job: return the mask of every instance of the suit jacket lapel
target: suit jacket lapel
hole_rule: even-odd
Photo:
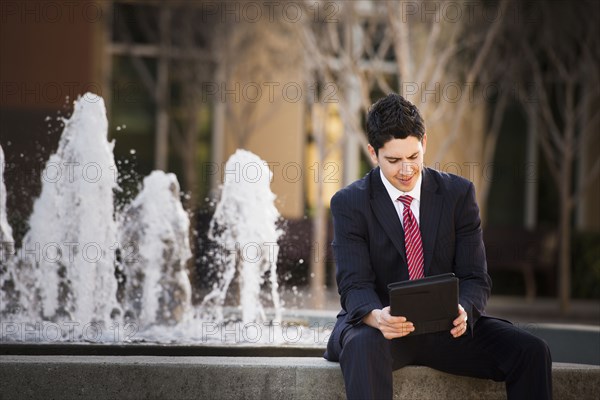
[[[405,244],[404,239],[404,232],[396,210],[381,179],[379,166],[371,172],[371,186],[373,190],[371,200],[371,207],[377,219],[401,256],[406,264]]]
[[[438,185],[434,178],[428,173],[426,167],[423,170],[423,178],[421,190],[420,211],[420,228],[422,239],[424,255],[424,265],[425,275],[428,275],[429,270],[433,256],[433,252],[435,247],[435,242],[442,208],[443,198],[441,194],[437,193]]]

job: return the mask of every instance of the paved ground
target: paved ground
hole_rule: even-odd
[[[545,298],[539,298],[528,303],[523,297],[515,297],[493,296],[490,300],[487,310],[488,314],[508,319],[515,322],[536,322],[591,325],[596,326],[600,326],[600,300],[572,300],[569,312],[564,314],[560,312],[559,304],[557,299]]]

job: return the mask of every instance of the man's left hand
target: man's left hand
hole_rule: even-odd
[[[467,314],[463,307],[459,303],[458,308],[459,314],[457,318],[453,322],[454,328],[450,332],[455,339],[461,336],[466,333],[467,329]]]

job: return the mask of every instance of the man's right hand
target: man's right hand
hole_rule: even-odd
[[[415,329],[412,322],[406,320],[406,318],[402,316],[392,316],[390,313],[390,308],[389,306],[382,309],[376,309],[363,318],[363,322],[370,326],[380,330],[386,339],[392,339],[405,336],[414,331]]]

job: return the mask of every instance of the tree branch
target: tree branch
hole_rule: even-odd
[[[547,161],[548,166],[558,188],[561,186],[561,180],[559,168],[559,164],[554,155],[552,148],[546,135],[540,134],[538,137],[542,146],[542,149],[545,154]],[[539,130],[543,132],[543,129]]]
[[[477,56],[466,77],[466,82],[471,84],[475,82],[480,72],[496,38],[502,26],[503,18],[497,18],[494,23],[487,32],[483,45]],[[463,96],[459,101],[458,109],[456,111],[452,127],[450,132],[440,147],[434,159],[438,163],[444,154],[446,154],[451,145],[455,142],[458,136],[459,128],[462,121],[462,117],[467,105],[467,97]],[[504,15],[508,4],[508,0],[502,0],[500,6],[499,15]]]
[[[540,103],[541,114],[547,125],[548,131],[544,130],[540,131],[542,135],[548,135],[548,132],[555,146],[561,149],[564,145],[560,130],[551,112],[551,108],[547,91],[546,91],[542,77],[542,73],[537,59],[534,55],[528,43],[523,43],[523,48],[526,56],[532,68],[532,73],[536,87],[539,93],[538,99]]]
[[[412,75],[412,63],[413,63],[409,46],[408,33],[408,28],[409,24],[407,20],[406,27],[402,27],[402,24],[399,22],[397,17],[399,13],[396,8],[397,3],[393,2],[386,2],[387,10],[388,22],[392,31],[393,35],[398,40],[394,40],[394,47],[398,69],[398,78],[399,82],[409,79]]]
[[[580,201],[582,197],[588,189],[589,187],[600,174],[600,159],[596,159],[595,163],[586,175],[580,187],[576,191],[573,196],[573,202],[576,203]]]

